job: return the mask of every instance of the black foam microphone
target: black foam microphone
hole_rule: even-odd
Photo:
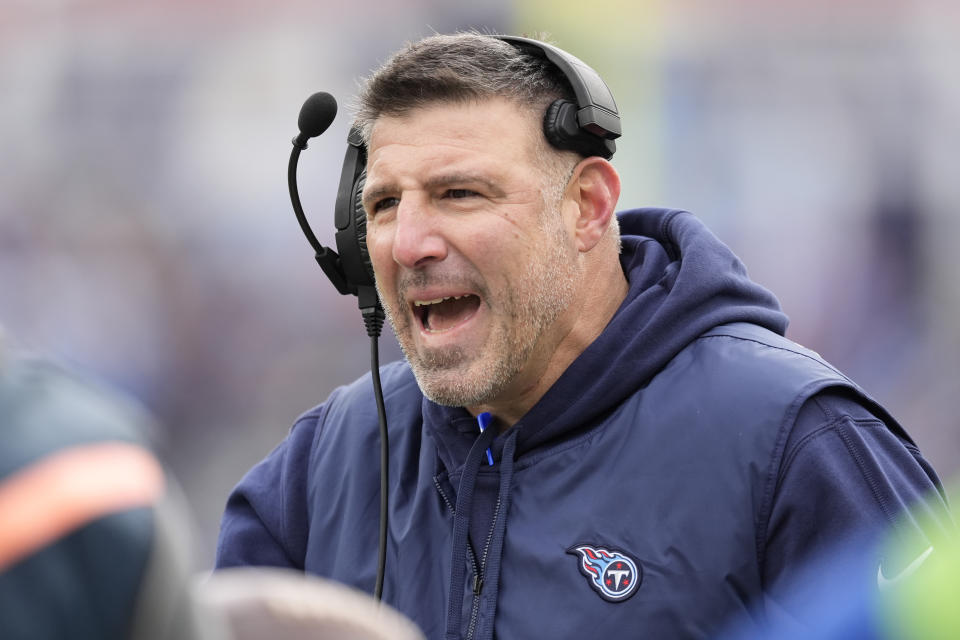
[[[294,138],[293,144],[302,150],[307,148],[307,139],[321,135],[332,124],[337,113],[337,104],[333,96],[325,92],[317,92],[312,95],[304,102],[298,117],[298,126],[300,133]]]
[[[303,211],[298,189],[296,171],[300,153],[307,148],[307,140],[320,135],[332,124],[337,112],[337,104],[333,96],[325,92],[318,92],[311,95],[302,105],[298,118],[298,127],[300,131],[292,140],[293,147],[288,166],[288,187],[294,211],[303,232],[316,252],[316,260],[328,277],[342,294],[349,293],[339,257],[336,253],[321,244],[312,231]]]

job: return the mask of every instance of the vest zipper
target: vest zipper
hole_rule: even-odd
[[[474,595],[471,607],[471,621],[468,631],[467,639],[471,638],[475,628],[478,611],[479,598],[483,585],[483,580],[480,566],[476,559],[476,555],[471,544],[467,542],[467,553],[474,575],[472,583],[472,590]],[[434,483],[445,504],[451,512],[455,514],[455,508],[441,486],[437,477],[434,477]],[[495,523],[499,508],[499,497],[495,507],[494,521]],[[494,528],[491,525],[491,529],[486,542],[487,548]],[[483,561],[485,564],[486,554],[486,549]]]
[[[470,622],[465,640],[472,640],[476,627],[479,612],[480,596],[483,586],[483,574],[485,570],[486,562],[491,540],[496,527],[496,523],[499,516],[501,501],[499,495],[495,505],[494,513],[484,548],[479,568],[477,566],[474,555],[471,548],[470,553],[471,560],[473,564],[475,572],[473,584],[473,591],[474,595],[472,605]]]

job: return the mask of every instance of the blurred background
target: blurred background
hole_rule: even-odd
[[[322,243],[333,245],[332,211],[349,119],[346,109],[362,77],[408,39],[466,28],[513,33],[541,32],[600,71],[617,98],[625,128],[614,163],[623,176],[622,207],[667,206],[692,210],[744,259],[753,278],[775,291],[792,320],[788,336],[823,354],[889,407],[945,479],[960,474],[960,429],[953,404],[960,395],[960,261],[954,248],[960,236],[960,5],[953,2],[881,0],[816,1],[482,0],[460,5],[444,0],[370,0],[366,2],[235,0],[124,2],[113,0],[4,0],[0,12],[0,322],[16,344],[46,353],[139,399],[161,419],[161,453],[184,487],[196,520],[198,569],[211,566],[220,512],[231,486],[284,436],[295,417],[368,369],[368,344],[354,300],[338,296],[317,266],[290,210],[285,173],[300,104],[312,92],[325,89],[340,99],[341,114],[329,130],[300,159],[300,195]],[[390,334],[381,340],[382,362],[400,357]]]

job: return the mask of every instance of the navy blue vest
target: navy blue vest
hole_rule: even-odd
[[[688,345],[647,384],[596,424],[585,424],[564,442],[521,454],[515,460],[502,554],[485,562],[500,574],[497,584],[485,583],[476,598],[471,580],[466,581],[461,636],[474,638],[607,637],[705,637],[715,634],[729,616],[761,603],[764,540],[782,452],[799,408],[810,396],[828,387],[843,387],[861,395],[864,402],[904,438],[900,427],[851,382],[814,353],[753,324],[733,324],[714,329]],[[456,499],[436,454],[436,445],[423,426],[420,392],[406,365],[394,364],[383,368],[391,443],[390,533],[384,599],[418,623],[429,637],[443,637],[450,574],[453,510]],[[377,420],[368,378],[336,392],[328,403],[311,452],[307,501],[310,525],[304,569],[371,591],[375,575],[378,515]],[[578,545],[622,554],[636,562],[636,573],[613,572],[615,579],[639,581],[631,590],[618,583],[623,599],[605,597],[584,566]],[[482,466],[480,474],[497,474],[499,467]]]

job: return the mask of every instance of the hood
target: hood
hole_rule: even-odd
[[[512,429],[498,437],[492,445],[496,456],[507,434],[516,430],[516,456],[555,440],[566,438],[607,413],[643,386],[690,342],[716,326],[733,322],[749,322],[783,335],[788,322],[773,294],[748,278],[744,264],[695,217],[686,211],[646,208],[618,213],[623,247],[620,260],[629,283],[628,295],[604,331],[572,364],[540,400]],[[426,427],[434,432],[444,466],[451,472],[461,466],[478,434],[475,420],[465,409],[442,407],[424,399],[424,415]]]

